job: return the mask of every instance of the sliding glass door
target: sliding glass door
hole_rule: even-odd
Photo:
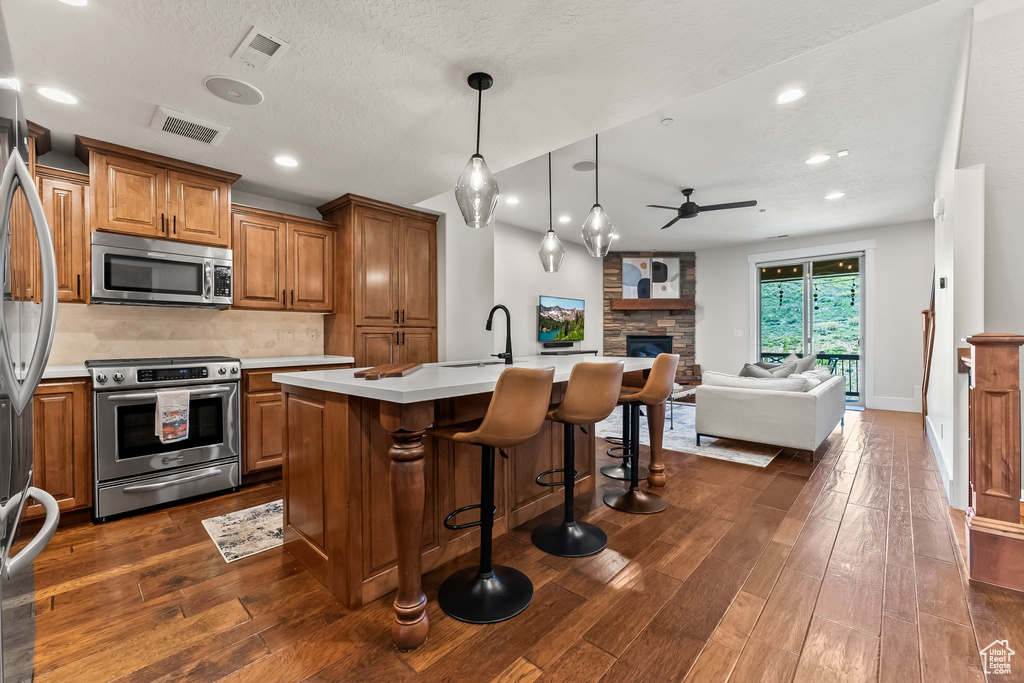
[[[757,264],[758,281],[759,354],[762,361],[777,362],[792,352],[801,355],[818,353],[818,365],[828,366],[833,373],[846,376],[847,402],[853,405],[861,405],[863,317],[862,290],[863,252],[796,262]]]

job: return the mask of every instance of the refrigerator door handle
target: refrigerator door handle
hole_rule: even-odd
[[[8,343],[0,344],[0,377],[6,388],[16,414],[21,415],[32,400],[36,388],[46,367],[55,331],[57,307],[57,284],[55,255],[53,241],[34,182],[18,150],[14,148],[0,179],[0,195],[3,205],[0,215],[0,249],[5,254],[9,254],[10,240],[10,220],[12,205],[16,190],[19,184],[26,199],[34,226],[39,249],[42,290],[39,326],[32,353],[23,379],[19,380],[15,373]],[[5,316],[0,315],[0,338],[8,339]]]
[[[43,505],[45,512],[45,518],[41,529],[25,547],[13,557],[9,557],[4,569],[4,577],[9,579],[25,566],[31,566],[33,561],[47,545],[56,531],[59,520],[59,506],[55,498],[45,491],[34,487],[28,487],[27,496],[35,499]]]

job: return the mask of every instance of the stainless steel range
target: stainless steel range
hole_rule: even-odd
[[[104,522],[106,517],[202,494],[238,487],[240,482],[240,360],[226,357],[184,357],[86,361],[86,366],[92,376],[94,393],[94,518]],[[162,443],[156,432],[157,396],[155,389],[181,388],[189,390],[189,431],[186,439],[173,443]]]

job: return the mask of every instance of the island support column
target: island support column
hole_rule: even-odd
[[[666,482],[665,467],[663,459],[663,442],[665,411],[665,402],[659,404],[646,406],[650,441],[650,452],[649,473],[647,479],[648,485],[652,487],[664,487]]]
[[[421,545],[425,499],[424,464],[423,459],[425,451],[422,441],[425,431],[433,423],[434,413],[433,402],[406,404],[380,402],[380,422],[390,434],[394,442],[389,451],[391,462],[389,475],[392,513],[397,548],[398,592],[394,603],[395,621],[392,626],[393,641],[400,650],[416,649],[425,642],[429,631],[429,622],[425,611],[427,599],[422,589],[421,572]]]

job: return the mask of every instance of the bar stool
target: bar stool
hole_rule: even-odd
[[[533,596],[533,584],[524,574],[510,567],[495,565],[491,563],[494,508],[494,475],[495,451],[514,446],[533,437],[541,430],[550,401],[554,372],[554,368],[534,369],[511,367],[502,372],[494,389],[488,409],[482,419],[428,430],[428,434],[460,443],[480,444],[482,453],[481,486],[481,503],[454,510],[444,519],[444,527],[455,531],[480,525],[481,531],[479,568],[471,567],[452,574],[439,586],[438,603],[444,612],[458,620],[478,624],[499,622],[517,615],[529,605]],[[452,517],[472,509],[480,509],[480,521],[462,524],[451,524]]]
[[[630,457],[631,450],[629,444],[631,436],[630,427],[629,408],[626,404],[622,404],[622,436],[619,440],[623,444],[613,446],[607,449],[606,454],[611,457],[617,457],[622,459],[621,464],[607,465],[600,468],[601,474],[610,478],[621,480],[631,480]],[[650,470],[645,466],[639,465],[638,478],[646,478]],[[632,393],[635,389],[631,387],[622,387],[620,391]],[[616,443],[615,437],[609,437],[605,439],[612,443]]]
[[[659,496],[640,490],[638,473],[640,409],[641,405],[656,405],[665,401],[671,394],[679,358],[679,354],[659,354],[656,358],[643,388],[638,391],[620,394],[619,403],[627,406],[630,420],[630,433],[634,436],[629,440],[631,469],[630,488],[624,491],[606,493],[603,499],[606,505],[621,511],[642,514],[649,514],[663,511],[667,506],[666,501]]]
[[[546,471],[537,476],[536,481],[540,486],[556,486],[564,483],[564,518],[562,524],[539,526],[532,531],[532,542],[539,548],[550,554],[565,557],[580,557],[592,555],[604,549],[607,543],[605,531],[591,524],[574,521],[575,435],[576,426],[592,424],[605,419],[614,409],[617,403],[623,370],[623,361],[609,362],[578,363],[573,367],[563,401],[547,413],[547,420],[563,423],[563,467]],[[556,473],[562,473],[562,482],[541,482],[542,477]]]

